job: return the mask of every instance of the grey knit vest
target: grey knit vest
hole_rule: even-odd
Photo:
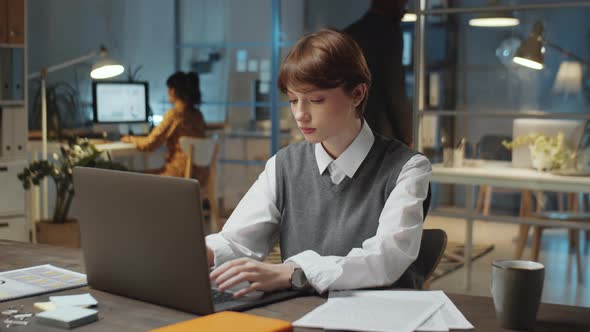
[[[313,144],[306,142],[293,144],[279,151],[276,156],[276,178],[277,206],[281,214],[280,229],[280,246],[283,260],[306,250],[312,250],[323,256],[333,255],[345,256],[354,248],[360,248],[365,240],[374,236],[378,227],[380,215],[387,200],[395,185],[402,168],[410,158],[418,153],[398,141],[386,138],[375,133],[375,141],[368,154],[352,178],[347,177],[338,184],[332,184],[328,169],[320,176],[317,164]],[[404,283],[402,287],[416,288],[421,281],[415,279],[419,276],[409,275],[410,283]]]

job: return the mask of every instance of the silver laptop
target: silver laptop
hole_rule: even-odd
[[[232,294],[217,292],[210,285],[203,226],[199,183],[195,180],[89,168],[75,167],[74,172],[74,189],[76,193],[73,214],[78,217],[81,229],[81,237],[88,282],[92,288],[201,315],[223,310],[243,310],[297,296],[298,292],[290,290],[266,294],[257,298],[233,299]]]

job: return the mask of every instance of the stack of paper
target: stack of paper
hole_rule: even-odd
[[[449,329],[473,329],[473,326],[469,323],[452,302],[442,291],[340,291],[331,293],[327,302],[292,324],[297,327],[308,327],[330,329],[341,329],[357,331],[399,331],[403,332],[422,331],[449,331]]]
[[[98,305],[97,301],[89,292],[84,294],[75,295],[57,296],[50,296],[50,301],[59,307],[68,306],[73,306],[86,308]]]
[[[98,305],[96,299],[89,293],[84,294],[60,296],[50,296],[50,302],[35,303],[34,306],[44,312],[36,314],[36,319],[38,323],[57,327],[72,328],[90,323],[98,320],[98,311],[86,308]]]
[[[60,307],[56,309],[40,313],[36,315],[36,321],[39,323],[56,327],[69,328],[73,328],[87,324],[98,320],[98,312],[95,310],[76,307],[69,307]]]

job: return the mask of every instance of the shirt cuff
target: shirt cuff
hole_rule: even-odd
[[[213,251],[214,255],[214,266],[217,267],[221,265],[226,262],[236,258],[236,256],[228,241],[219,233],[215,233],[210,235],[206,237],[206,243],[209,248]]]
[[[311,250],[307,250],[305,251],[290,257],[284,263],[293,263],[299,266],[303,271],[310,285],[320,294],[325,292],[331,284],[339,278],[343,271],[341,266],[336,262],[342,257],[326,256],[321,256],[317,253]]]

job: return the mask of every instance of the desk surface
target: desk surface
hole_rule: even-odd
[[[537,171],[532,169],[516,168],[511,167],[509,162],[486,162],[476,167],[445,167],[441,164],[434,164],[432,167],[432,181],[434,182],[470,185],[487,185],[504,187],[548,191],[575,192],[587,192],[590,187],[590,177],[584,176],[570,176],[556,175]]]
[[[196,317],[194,315],[163,307],[87,288],[59,292],[59,294],[77,294],[81,292],[90,292],[99,302],[99,321],[76,329],[76,331],[142,331],[167,325]],[[3,271],[43,264],[50,264],[84,273],[84,266],[80,250],[0,240],[0,271]],[[539,312],[537,325],[535,331],[590,331],[590,308],[546,304],[542,304]],[[504,331],[497,323],[491,298],[483,297],[448,294],[451,299],[475,327],[475,331]],[[248,313],[292,321],[298,319],[319,305],[325,302],[325,298],[317,296],[308,296],[274,304],[248,311]],[[33,312],[32,303],[48,301],[48,294],[14,301],[0,303],[0,310],[13,305],[24,305],[27,312]],[[32,319],[28,327],[13,327],[9,330],[20,331],[64,331],[36,324]],[[315,329],[296,329],[296,331],[319,331]]]

